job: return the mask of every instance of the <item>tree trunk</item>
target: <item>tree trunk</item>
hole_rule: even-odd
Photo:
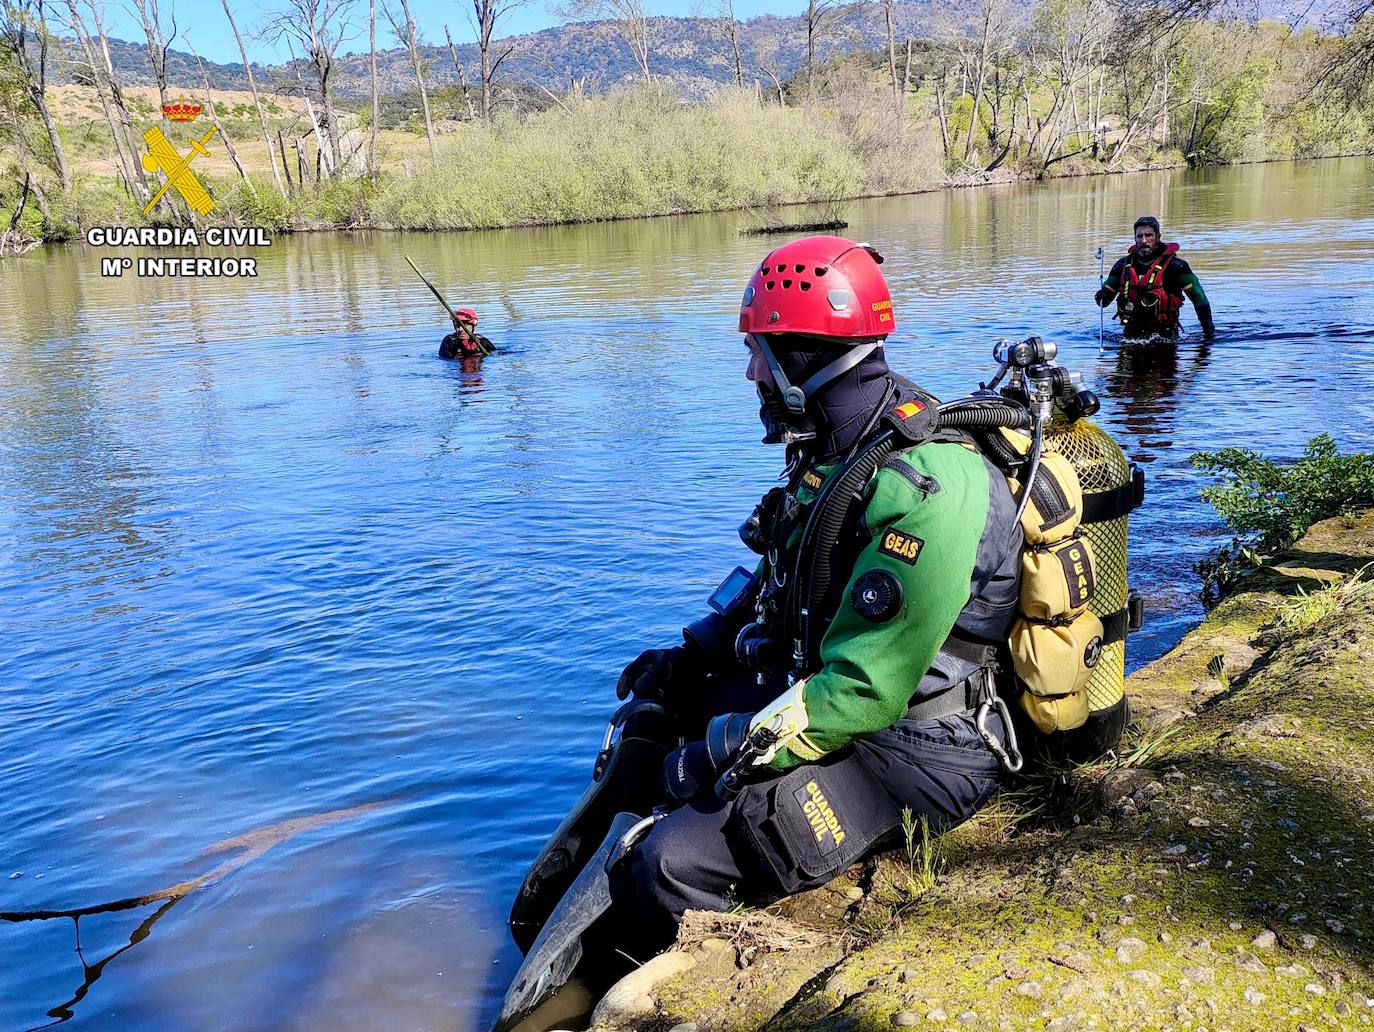
[[[369,38],[370,44],[369,65],[371,112],[367,165],[369,172],[373,173],[377,172],[376,157],[376,146],[380,111],[377,66],[376,35],[376,0],[369,0]]]
[[[318,151],[322,153],[325,149],[325,137],[321,131],[318,119],[312,102],[304,85],[299,66],[293,58],[292,64],[296,66],[297,79],[301,87],[302,97],[306,105]],[[326,106],[326,118],[331,118],[330,111]],[[337,142],[331,140],[334,150],[337,151]],[[331,123],[330,128],[332,132],[338,128]],[[302,153],[298,140],[297,145],[298,153]],[[302,173],[301,182],[305,183],[305,177]],[[332,168],[327,170],[332,176]],[[319,181],[318,175],[315,182]]]
[[[263,137],[276,186],[283,199],[290,199],[288,186],[284,185],[281,172],[278,167],[265,114],[256,85],[255,79],[238,30],[231,13],[227,0],[222,0],[224,9],[238,46],[262,130]],[[286,168],[286,157],[283,149],[282,158],[282,167]],[[289,170],[286,176],[289,184]]]
[[[437,159],[437,144],[423,71],[418,50],[418,42],[415,24],[410,14],[408,0],[399,0],[405,20],[406,41],[417,83],[421,104],[423,117],[432,159]]]
[[[207,74],[202,61],[197,53],[196,59],[201,71],[205,90],[207,108],[220,138],[224,143],[228,156],[244,183],[248,186],[250,193],[256,193],[236,153],[232,141],[218,118],[217,111],[212,96]]]
[[[98,7],[92,6],[104,61],[104,72],[108,80],[111,99],[122,126],[136,181],[142,190],[149,190],[148,183],[141,160],[134,160],[140,151],[138,134],[133,129],[132,119],[115,75],[109,53],[108,36],[104,28],[102,16]]]
[[[894,13],[895,0],[883,0],[884,11],[889,74],[894,103],[899,103],[901,96],[897,72]]]
[[[448,48],[454,65],[469,118],[473,120],[477,120],[478,116],[474,104],[465,71],[459,59],[447,25],[444,26]]]
[[[492,0],[472,0],[476,17],[480,62],[480,86],[481,116],[483,124],[487,126],[491,125],[492,87],[491,36],[494,29],[495,12],[491,7]]]
[[[294,191],[295,188],[291,178],[290,168],[285,147],[282,130],[278,129],[277,134],[277,141],[281,157],[282,168],[285,173],[286,183],[288,191]],[[287,193],[283,192],[283,198],[287,197]]]
[[[167,53],[167,42],[163,38],[159,14],[155,0],[134,0],[147,40],[147,55],[153,71],[159,94],[160,104],[164,107],[168,105],[166,65]]]
[[[45,99],[41,86],[36,93],[30,91],[30,98],[38,112],[48,137],[64,192],[70,192],[73,186],[72,175],[57,128]]]
[[[944,156],[948,160],[950,152],[950,137],[946,97],[946,82],[947,70],[942,69],[939,78],[935,81],[934,88]]]
[[[94,49],[94,45],[73,0],[66,0],[72,19],[72,28],[90,69],[94,87],[110,130],[122,176],[128,189],[132,191],[138,181],[130,162],[137,159],[136,152],[132,156],[109,97],[103,73]],[[69,176],[64,183],[64,189],[71,190]]]

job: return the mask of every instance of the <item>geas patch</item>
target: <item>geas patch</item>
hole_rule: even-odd
[[[831,852],[839,847],[846,837],[842,823],[816,781],[812,780],[794,790],[793,795],[810,827],[821,855]]]
[[[883,534],[879,547],[879,552],[893,557],[909,565],[915,565],[924,546],[924,541],[917,537],[893,530],[889,530]]]
[[[902,609],[903,595],[901,583],[894,575],[884,570],[867,571],[856,579],[850,594],[850,604],[858,614],[873,623],[884,622],[894,617]]]

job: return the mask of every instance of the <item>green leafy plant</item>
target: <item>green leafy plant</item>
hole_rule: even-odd
[[[1314,523],[1374,506],[1374,455],[1360,452],[1342,456],[1330,435],[1322,434],[1310,440],[1299,460],[1284,466],[1248,448],[1196,453],[1191,460],[1193,467],[1221,475],[1222,483],[1204,489],[1200,495],[1223,517],[1234,536],[1230,544],[1194,566],[1203,579],[1202,599],[1212,605],[1229,591],[1242,571],[1289,546]]]

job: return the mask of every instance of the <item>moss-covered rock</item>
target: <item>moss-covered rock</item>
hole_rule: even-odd
[[[986,1029],[1311,1029],[1360,1027],[1374,1023],[1374,589],[1366,591],[1356,574],[1374,558],[1374,516],[1319,523],[1292,551],[1253,575],[1172,652],[1133,675],[1128,688],[1143,718],[1134,729],[1133,758],[1077,772],[1069,802],[1050,817],[1043,793],[1010,791],[990,811],[940,840],[936,884],[921,876],[932,858],[885,857],[821,890],[787,902],[765,936],[740,931],[749,915],[691,915],[678,946],[696,954],[693,971],[656,989],[656,1014],[620,1028],[664,1030],[688,1021],[701,1030],[889,1029],[898,1026]]]

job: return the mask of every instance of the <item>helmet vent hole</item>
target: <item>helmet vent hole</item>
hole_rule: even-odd
[[[775,281],[771,280],[765,281],[765,288],[768,290],[773,290],[775,286]]]
[[[775,271],[779,274],[785,273],[786,269],[786,264],[778,264]]]
[[[806,272],[806,268],[803,264],[798,264],[794,266],[795,273],[800,274]]]
[[[782,280],[782,285],[784,289],[790,289],[793,281],[789,279]]]
[[[828,271],[828,267],[817,267],[815,270],[815,275],[818,277],[824,276]]]
[[[807,291],[811,288],[812,284],[808,281],[799,281],[799,287],[803,292]]]

